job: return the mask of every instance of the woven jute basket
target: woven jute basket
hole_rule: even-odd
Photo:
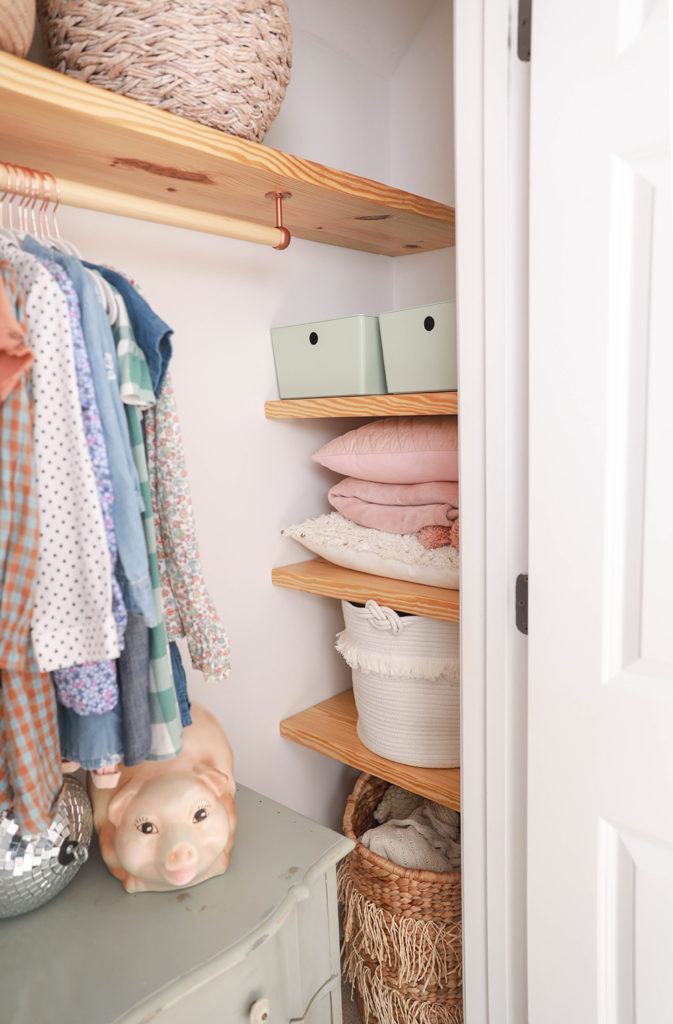
[[[286,0],[162,0],[38,0],[38,15],[50,65],[61,72],[252,141],[261,142],[280,109],[290,77],[292,37]]]
[[[342,961],[345,976],[354,988],[363,1024],[463,1024],[462,991],[462,964],[461,875],[460,871],[440,872],[404,868],[369,850],[357,838],[376,824],[374,812],[390,784],[366,773],[359,778],[347,802],[343,822],[344,834],[356,842],[355,847],[340,864],[338,873],[339,897],[342,907],[344,930]]]

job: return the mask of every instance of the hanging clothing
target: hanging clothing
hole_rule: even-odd
[[[0,290],[0,401],[4,401],[13,389],[22,379],[32,363],[34,358],[32,351],[27,343],[25,327],[17,320],[15,309],[19,306],[23,308],[25,297],[18,284],[17,275],[11,266],[5,263]],[[8,292],[9,287],[12,297]]]
[[[64,759],[75,762],[88,771],[97,771],[120,763],[122,759],[123,744],[122,735],[122,711],[119,703],[113,708],[100,714],[80,715],[59,703],[58,708],[58,720],[62,755]]]
[[[148,759],[157,760],[173,757],[181,750],[182,726],[177,701],[162,605],[156,554],[156,542],[140,411],[140,405],[149,398],[141,369],[137,390],[127,388],[127,396],[134,394],[136,404],[125,404],[133,455],[138,473],[144,505],[143,517],[152,583],[159,622],[149,631],[150,651],[150,717],[152,741]],[[116,292],[119,310],[114,330],[119,360],[123,366],[121,376],[127,383],[132,381],[134,370],[140,363],[139,352],[124,301],[120,293]],[[133,358],[127,359],[130,352]]]
[[[169,643],[169,649],[175,688],[182,726],[185,727],[192,724],[191,709],[191,702],[189,696],[186,676],[179,647],[174,640]]]
[[[169,640],[175,640],[186,636],[193,666],[212,680],[225,680],[230,673],[229,642],[206,587],[202,571],[183,446],[172,385],[167,372],[162,390],[154,407],[148,410],[145,417],[145,437],[150,488],[156,527],[158,569],[161,582],[162,604],[166,618]]]
[[[8,261],[0,261],[0,351],[21,352],[22,373],[2,373],[3,395],[0,412],[0,642],[0,811],[12,807],[17,826],[26,834],[36,834],[48,827],[62,783],[55,696],[50,677],[39,671],[32,649],[30,630],[38,563],[39,523],[32,436],[33,410],[26,377],[33,358],[25,337],[25,296],[17,273]]]
[[[135,766],[147,759],[151,751],[152,740],[150,702],[150,643],[149,630],[141,616],[129,613],[124,649],[121,654],[118,664],[118,674],[121,697],[123,758],[126,766]]]
[[[67,301],[73,340],[73,350],[82,418],[103,517],[110,562],[112,582],[112,609],[116,624],[120,651],[123,647],[127,618],[127,612],[122,598],[121,589],[114,573],[117,559],[117,546],[113,520],[113,507],[114,499],[104,438],[94,390],[89,361],[83,336],[78,301],[71,280],[59,264],[45,259],[43,263],[58,283]],[[114,707],[119,699],[116,662],[109,659],[101,662],[91,662],[54,670],[53,675],[60,703],[82,715],[99,714]]]
[[[42,672],[90,661],[101,661],[119,656],[117,629],[112,610],[111,574],[103,518],[83,427],[72,350],[72,337],[66,300],[53,278],[35,257],[0,238],[0,256],[12,262],[26,295],[26,316],[29,326],[28,339],[36,357],[30,371],[34,408],[34,444],[40,529],[38,567],[31,632],[36,659]]]
[[[152,590],[142,519],[142,503],[138,478],[131,452],[127,425],[119,394],[114,341],[108,320],[100,302],[94,284],[78,259],[69,255],[47,249],[29,235],[22,241],[25,251],[51,258],[62,265],[72,282],[79,301],[83,331],[91,368],[96,398],[104,433],[115,500],[113,505],[115,532],[124,576],[123,591],[127,608],[143,615],[148,625],[156,624],[156,612]]]
[[[158,316],[141,295],[136,285],[120,273],[110,268],[85,262],[85,266],[97,271],[117,290],[123,300],[136,342],[145,355],[154,394],[160,396],[172,354],[172,329]]]

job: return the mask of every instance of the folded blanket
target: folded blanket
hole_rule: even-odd
[[[365,832],[360,838],[360,842],[369,849],[400,866],[414,869],[440,871],[457,871],[461,868],[460,813],[429,800],[424,800],[404,818],[391,818]],[[381,804],[373,814],[379,821]]]
[[[328,501],[342,516],[362,526],[400,534],[415,533],[425,526],[436,525],[450,525],[458,516],[458,483],[445,481],[405,484],[383,483],[347,477],[334,484],[328,493]]]

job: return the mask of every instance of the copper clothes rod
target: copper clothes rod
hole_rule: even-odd
[[[52,175],[26,168],[19,168],[24,174],[17,174],[15,183],[8,172],[2,184],[4,191],[0,201],[8,194],[21,195],[27,202],[50,202],[164,224],[270,246],[276,249],[285,249],[289,244],[291,236],[282,221],[282,200],[292,197],[290,193],[270,192],[265,197],[275,201],[275,226],[268,226],[124,193],[61,178],[56,181]],[[41,181],[51,178],[51,190],[45,193]],[[7,170],[8,165],[0,163],[0,171]]]

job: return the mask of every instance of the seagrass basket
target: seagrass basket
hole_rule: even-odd
[[[249,140],[261,142],[278,113],[290,78],[292,37],[286,0],[164,0],[160,4],[153,0],[38,0],[38,15],[50,65],[58,71]]]
[[[345,978],[353,985],[363,1024],[463,1024],[462,991],[462,920],[461,875],[460,871],[440,872],[403,868],[370,850],[357,840],[364,832],[377,824],[373,813],[390,784],[371,775],[362,774],[347,802],[343,822],[344,834],[357,844],[339,865],[338,880],[344,927],[342,962]]]

